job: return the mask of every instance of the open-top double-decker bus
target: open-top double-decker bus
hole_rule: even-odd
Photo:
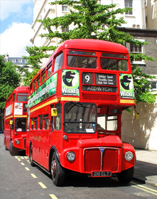
[[[26,144],[26,129],[27,109],[27,101],[29,89],[29,87],[25,86],[19,86],[21,87],[17,87],[7,99],[4,111],[4,144],[6,149],[9,149],[11,155],[18,155],[19,151],[24,150],[25,150]]]
[[[123,110],[131,106],[135,106],[133,80],[128,50],[124,46],[114,43],[105,41],[86,39],[67,40],[58,47],[49,59],[48,63],[40,69],[31,82],[30,89],[30,94],[28,98],[28,119],[26,153],[30,158],[31,165],[37,164],[53,176],[52,178],[55,185],[60,185],[64,182],[67,169],[73,171],[90,175],[93,177],[108,177],[117,176],[119,181],[127,183],[131,181],[133,174],[135,162],[135,150],[130,144],[121,142],[121,115]]]

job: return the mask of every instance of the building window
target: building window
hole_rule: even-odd
[[[23,63],[23,60],[22,59],[18,59],[19,64],[20,63]]]
[[[144,4],[146,8],[147,6],[147,0],[144,0]]]
[[[133,0],[125,0],[125,8],[132,8],[133,10]],[[126,12],[126,14],[130,15],[134,14],[133,13],[132,9],[131,11]]]
[[[12,59],[12,63],[16,63],[16,59]]]
[[[141,44],[137,46],[138,45],[132,44],[130,44],[130,51],[132,54],[136,54],[141,53],[139,54],[143,53],[142,46]],[[132,61],[136,62],[140,62],[143,60],[135,59]]]
[[[62,11],[68,11],[68,6],[65,4],[66,5],[62,5]]]
[[[151,82],[152,84],[152,91],[157,91],[157,81],[155,82]]]
[[[69,27],[65,27],[67,28],[62,28],[62,32],[69,32]]]

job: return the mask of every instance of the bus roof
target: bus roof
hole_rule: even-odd
[[[72,40],[68,40],[62,43],[55,52],[56,53],[57,53],[61,50],[65,48],[79,49],[86,50],[103,51],[105,51],[115,53],[128,53],[128,52],[127,48],[119,44],[107,41],[92,39],[74,39]]]
[[[29,86],[20,86],[14,89],[14,90],[9,96],[6,101],[8,100],[13,93],[28,93],[29,91]]]
[[[100,51],[114,53],[127,54],[128,52],[127,48],[122,45],[115,43],[107,41],[92,39],[74,39],[70,40],[67,40],[62,43],[54,52],[49,59],[47,63],[48,63],[52,60],[54,56],[64,49],[72,49],[83,50],[96,51]],[[37,76],[46,68],[47,64],[43,66],[42,66],[35,76],[33,78],[31,81],[31,84]]]

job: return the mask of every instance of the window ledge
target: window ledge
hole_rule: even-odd
[[[127,17],[130,18],[135,18],[135,15],[127,14],[125,14],[126,19]]]

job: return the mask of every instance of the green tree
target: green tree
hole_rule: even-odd
[[[57,0],[51,3],[51,5],[59,4],[60,5],[68,5],[69,9],[69,14],[60,17],[56,17],[52,19],[51,18],[47,18],[43,20],[39,20],[42,24],[45,30],[47,28],[48,33],[39,35],[42,37],[45,37],[50,40],[56,37],[60,39],[60,43],[66,40],[71,39],[83,38],[86,39],[96,39],[109,41],[117,43],[124,45],[126,43],[131,43],[137,45],[148,45],[148,43],[139,41],[129,34],[124,32],[120,31],[119,27],[125,23],[123,17],[116,18],[116,14],[122,14],[131,10],[128,8],[120,9],[122,8],[116,8],[116,4],[104,5],[98,4],[96,0]],[[135,85],[135,95],[137,103],[141,101],[150,103],[154,101],[155,97],[149,92],[148,85],[150,85],[149,81],[152,77],[143,73],[141,69],[137,66],[133,66],[133,74]],[[52,49],[57,47],[51,46],[49,47],[33,47],[32,49],[37,51],[37,56],[33,57],[31,56],[32,61],[37,58],[42,58],[50,55],[46,54],[49,49],[48,48]],[[131,61],[135,58],[139,60],[143,59],[147,61],[150,60],[154,60],[153,58],[146,55],[140,54],[130,54]],[[74,29],[67,32],[62,32],[58,31],[58,28],[67,28],[71,25],[74,25]]]
[[[0,108],[3,109],[4,109],[6,100],[8,97],[17,86],[18,88],[20,81],[20,74],[21,73],[17,72],[17,66],[15,65],[11,62],[4,62],[4,57],[2,56],[0,56]]]

